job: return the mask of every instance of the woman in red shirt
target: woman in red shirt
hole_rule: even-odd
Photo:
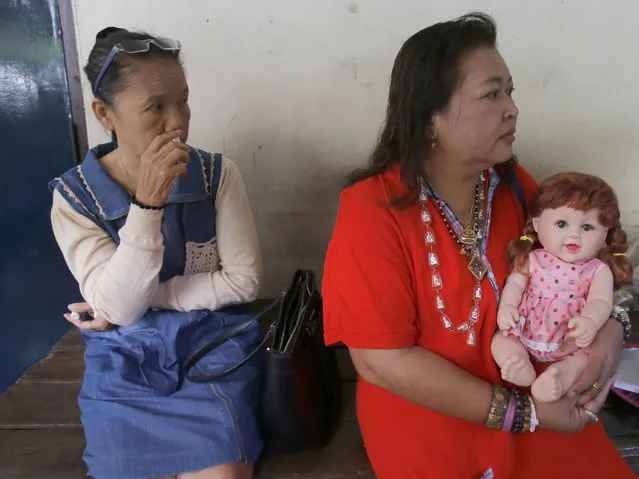
[[[512,99],[513,83],[508,68],[496,48],[496,28],[490,16],[473,14],[426,28],[408,39],[398,54],[392,73],[386,122],[369,167],[354,174],[350,185],[342,194],[336,226],[327,255],[323,281],[326,343],[346,343],[360,377],[357,393],[357,412],[368,454],[378,478],[497,479],[636,477],[606,437],[601,424],[592,424],[607,395],[623,338],[623,327],[611,318],[592,345],[590,364],[573,391],[556,403],[536,404],[525,393],[505,388],[490,351],[500,290],[508,272],[505,252],[507,243],[520,235],[524,225],[524,211],[513,186],[519,185],[529,199],[537,184],[513,159],[513,144],[518,110]]]

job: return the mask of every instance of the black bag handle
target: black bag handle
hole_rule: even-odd
[[[204,356],[228,340],[240,334],[257,320],[270,311],[283,301],[286,292],[285,292],[254,316],[240,323],[234,327],[226,334],[213,341],[193,355],[187,362],[185,366],[185,374],[188,380],[195,383],[208,383],[232,373],[252,359],[264,346],[272,337],[277,324],[277,320],[272,323],[260,344],[240,362],[221,372],[205,375],[197,375],[189,373]]]

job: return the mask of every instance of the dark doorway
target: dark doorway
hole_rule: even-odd
[[[15,381],[29,366],[43,357],[51,347],[69,328],[62,316],[68,303],[80,299],[77,286],[66,266],[53,238],[49,218],[51,198],[47,185],[48,181],[73,166],[86,143],[73,121],[58,0],[0,0],[0,167],[2,186],[0,190],[0,393]],[[82,110],[76,103],[74,107],[76,115]],[[70,81],[78,81],[77,74]]]

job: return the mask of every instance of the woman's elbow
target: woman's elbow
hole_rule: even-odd
[[[233,284],[236,295],[240,303],[250,302],[256,300],[259,294],[261,285],[260,276],[257,272],[247,274],[237,274],[229,277],[229,282]]]
[[[246,288],[245,289],[245,301],[249,302],[256,300],[259,294],[260,288],[260,282],[258,277],[254,277],[249,280]]]
[[[148,309],[147,304],[136,304],[132,299],[126,298],[122,298],[118,301],[110,300],[103,295],[100,290],[93,295],[92,301],[88,301],[92,306],[96,314],[115,326],[130,326],[136,322],[145,314]]]
[[[353,348],[349,348],[349,352],[355,369],[360,377],[365,381],[370,384],[381,387],[383,386],[381,378],[377,371],[374,358],[375,352],[370,350]]]
[[[371,384],[386,389],[395,381],[395,376],[401,368],[398,364],[412,348],[402,349],[391,349],[385,350],[348,348],[355,368],[361,378]]]

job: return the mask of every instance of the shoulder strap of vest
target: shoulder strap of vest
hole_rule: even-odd
[[[210,180],[210,186],[209,195],[211,200],[215,205],[215,201],[219,187],[221,177],[222,163],[222,153],[216,153],[212,156],[212,160],[210,166],[210,172],[209,176]]]

